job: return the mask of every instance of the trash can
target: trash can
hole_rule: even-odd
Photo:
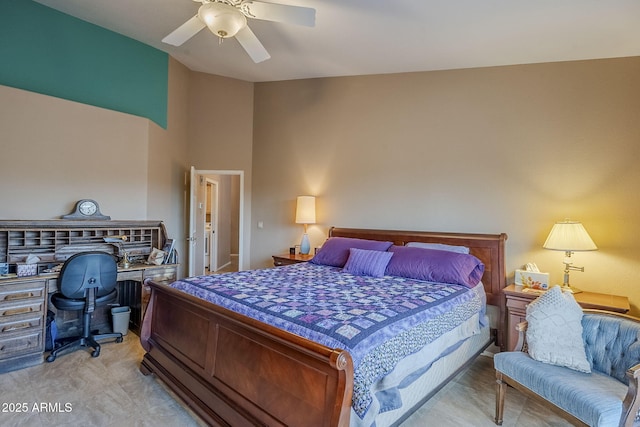
[[[121,333],[124,337],[128,332],[130,313],[131,312],[130,307],[126,306],[122,306],[118,307],[114,307],[111,309],[113,330],[114,333]]]

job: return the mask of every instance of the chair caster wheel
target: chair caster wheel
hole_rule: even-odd
[[[91,356],[95,358],[99,356],[100,352],[98,350],[94,350],[91,354]]]
[[[52,355],[48,355],[50,356],[47,356],[46,361],[50,363],[54,361],[55,361],[56,357],[57,356]]]
[[[119,343],[123,342],[123,338],[122,337],[118,337],[115,342],[118,343]]]

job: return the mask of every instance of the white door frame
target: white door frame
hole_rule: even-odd
[[[204,221],[197,221],[198,213],[204,205],[204,200],[198,200],[198,195],[203,193],[197,191],[199,185],[205,182],[204,175],[230,175],[239,176],[240,181],[239,186],[239,239],[238,246],[239,250],[238,259],[238,268],[242,270],[244,263],[244,175],[244,171],[240,170],[197,170],[191,165],[190,172],[189,223],[188,243],[188,277],[204,274],[204,250],[195,251],[197,246],[202,247],[199,243],[198,236],[202,236],[204,232]],[[196,271],[196,261],[202,258],[202,260],[199,264],[198,271]]]
[[[208,250],[209,256],[209,263],[208,267],[210,272],[215,272],[218,267],[218,249],[219,207],[219,181],[210,178],[206,178],[205,182],[212,185],[212,191],[206,196],[209,203],[209,206],[213,220],[211,226],[212,233],[209,237],[209,246]]]

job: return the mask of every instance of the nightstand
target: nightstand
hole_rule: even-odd
[[[542,292],[519,286],[512,284],[503,289],[506,297],[507,323],[507,350],[511,352],[518,339],[518,333],[515,329],[516,325],[526,319],[526,305],[539,296]],[[628,297],[588,292],[581,292],[573,295],[575,299],[582,308],[603,310],[621,313],[627,313],[630,308]]]
[[[289,255],[291,254],[283,254],[281,255],[273,255],[274,265],[276,267],[280,266],[306,262],[312,259],[313,255],[309,254],[305,255],[301,254]]]

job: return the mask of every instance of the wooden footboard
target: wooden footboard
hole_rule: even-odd
[[[165,285],[147,282],[152,290],[146,328],[151,330],[146,342],[147,351],[139,369],[146,375],[152,373],[159,377],[201,417],[209,424],[235,427],[249,425],[288,426],[348,426],[353,385],[353,364],[348,352],[323,346],[175,290]]]

